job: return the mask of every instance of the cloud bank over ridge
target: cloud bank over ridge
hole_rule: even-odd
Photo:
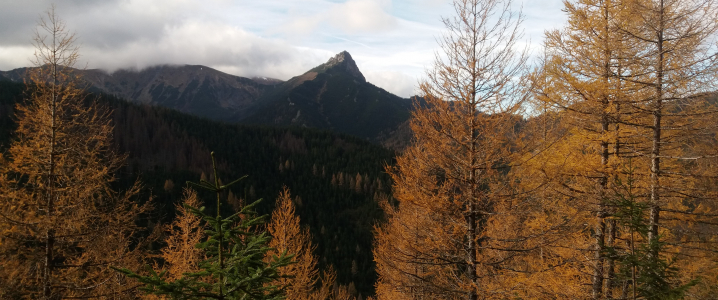
[[[112,71],[118,69],[140,69],[157,64],[201,64],[232,74],[246,77],[263,76],[286,80],[324,62],[338,52],[345,50],[350,52],[369,81],[391,92],[404,97],[413,96],[418,80],[433,60],[436,47],[435,39],[444,30],[439,17],[452,14],[448,1],[436,0],[305,0],[301,1],[269,0],[232,1],[228,0],[159,0],[151,1],[129,0],[70,0],[56,3],[56,12],[67,24],[67,28],[77,34],[77,40],[81,47],[81,66]],[[50,0],[0,0],[0,71],[29,66],[33,54],[32,37],[39,18],[51,5]],[[545,6],[560,0],[540,0]]]

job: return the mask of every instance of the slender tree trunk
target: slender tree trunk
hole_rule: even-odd
[[[609,156],[609,144],[606,135],[609,131],[609,117],[607,111],[609,104],[608,94],[604,91],[602,103],[601,122],[601,133],[602,133],[600,145],[601,149],[601,164],[603,168],[601,177],[599,180],[599,188],[598,211],[596,215],[597,221],[595,237],[596,246],[594,258],[596,259],[593,277],[592,294],[594,299],[600,299],[602,295],[603,282],[604,276],[604,257],[606,233],[606,225],[605,218],[607,214],[607,208],[605,204],[605,196],[608,185],[608,174],[606,174]],[[605,83],[607,83],[609,74],[605,72],[604,77]],[[606,61],[606,70],[608,67],[608,61]]]
[[[469,129],[471,132],[466,136],[470,137],[470,151],[469,155],[470,171],[469,177],[470,187],[470,197],[468,207],[469,212],[468,221],[468,248],[470,264],[468,270],[469,274],[469,278],[473,286],[469,292],[468,297],[469,300],[478,300],[477,293],[480,287],[477,275],[477,268],[478,264],[477,257],[477,218],[480,217],[477,208],[477,190],[478,186],[477,169],[477,147],[476,143],[478,139],[477,108],[477,95],[476,84],[480,74],[477,74],[476,47],[478,40],[477,31],[473,31],[471,36],[472,42],[472,56],[470,59],[472,69],[471,88],[469,106],[466,113],[469,118]],[[470,8],[472,11],[472,15],[476,17],[476,4]],[[477,19],[474,17],[472,21],[473,28],[477,28]]]
[[[469,264],[467,272],[469,279],[474,286],[472,286],[468,294],[468,300],[477,300],[477,291],[479,287],[479,284],[476,271],[477,271],[476,235],[477,226],[476,213],[476,206],[473,202],[469,203],[470,210],[468,214],[468,245],[467,249],[469,256]]]
[[[223,240],[222,225],[218,226],[219,232],[219,236],[218,257],[221,271],[225,269],[223,253]],[[225,299],[224,290],[224,277],[221,272],[219,275],[219,299],[221,300]],[[217,218],[219,223],[222,221],[221,216],[221,206],[220,193],[219,189],[216,193],[217,202],[216,200]],[[215,162],[214,152],[211,152],[211,156],[212,160],[214,175],[215,187],[219,187],[219,180]]]
[[[607,187],[607,176],[605,173],[600,180],[600,185],[598,211],[596,214],[597,224],[595,230],[595,250],[594,257],[595,261],[592,285],[592,295],[593,299],[600,299],[603,293],[602,293],[604,273],[604,259],[606,224],[605,220],[606,212],[606,207],[604,204],[604,199],[605,190]],[[601,143],[601,157],[603,166],[606,166],[608,159],[608,142],[604,140]],[[602,128],[604,133],[608,126],[607,118],[604,114],[602,121]]]
[[[637,294],[637,282],[636,284],[637,277],[636,270],[636,266],[634,265],[635,266],[631,266],[631,277],[632,295],[632,299],[636,300]],[[635,242],[633,229],[631,229],[631,238],[630,242],[631,254],[633,256],[635,256]]]
[[[468,300],[477,300],[477,292],[479,288],[479,284],[477,276],[477,241],[477,219],[479,215],[477,208],[477,165],[476,167],[477,159],[477,148],[476,144],[477,138],[477,129],[475,107],[475,91],[472,95],[471,105],[467,108],[470,120],[470,127],[471,133],[467,136],[470,136],[471,149],[469,155],[470,169],[469,180],[470,184],[469,203],[467,204],[468,212],[468,232],[467,236],[468,242],[467,249],[469,256],[468,276],[473,286],[470,290],[468,296]]]
[[[598,223],[595,229],[595,248],[594,259],[595,259],[593,279],[592,286],[592,299],[600,299],[602,295],[603,275],[603,258],[602,251],[604,247],[604,240],[605,224],[603,214],[604,216],[603,208],[601,207],[600,211],[596,213],[596,216]]]
[[[660,209],[659,203],[660,197],[660,164],[661,134],[663,97],[664,55],[663,50],[664,34],[664,1],[661,0],[659,10],[659,26],[656,38],[657,53],[656,70],[656,83],[655,87],[656,91],[653,108],[653,135],[651,156],[650,193],[650,209],[649,224],[650,228],[648,235],[649,245],[657,241]],[[651,254],[654,259],[659,255],[653,249]]]
[[[595,240],[596,244],[595,255],[596,262],[593,277],[592,293],[593,299],[599,299],[603,296],[604,278],[606,279],[606,286],[610,286],[610,278],[604,276],[606,272],[604,264],[607,259],[608,261],[609,270],[613,264],[613,260],[605,257],[606,242],[606,225],[607,207],[605,202],[606,198],[606,192],[608,188],[608,177],[609,149],[608,133],[611,121],[608,114],[608,109],[610,105],[609,92],[607,89],[609,88],[611,75],[610,65],[612,56],[609,21],[610,21],[610,14],[609,9],[612,1],[608,0],[602,2],[603,16],[603,58],[603,72],[602,77],[603,85],[601,104],[601,143],[600,141],[602,174],[599,180],[600,185],[599,192],[597,219],[596,234]],[[613,228],[609,223],[609,243],[609,248],[612,244],[610,237]],[[610,292],[606,288],[605,296],[610,299]],[[606,273],[610,275],[610,270]]]
[[[606,299],[613,299],[613,289],[615,282],[615,259],[610,255],[607,259],[606,280],[605,287]],[[614,248],[615,244],[617,227],[617,223],[615,219],[608,220],[608,222],[606,247],[611,248],[613,252],[618,251]],[[620,157],[619,124],[618,116],[620,107],[620,105],[616,102],[616,112],[615,127],[616,135],[614,143],[614,157]],[[624,281],[623,285],[625,293],[626,284]],[[625,299],[625,297],[622,293],[621,299]]]
[[[615,260],[610,256],[606,258],[607,262],[606,266],[605,293],[605,299],[613,299],[613,289],[615,273]],[[609,220],[607,223],[607,234],[606,247],[609,248],[613,247],[614,245],[616,234],[616,220]]]
[[[50,299],[52,293],[51,286],[51,274],[53,270],[53,258],[54,236],[54,232],[51,230],[47,230],[45,238],[45,252],[43,284],[43,299]]]
[[[629,280],[624,280],[622,283],[621,299],[628,299],[628,294]]]
[[[51,117],[50,124],[49,157],[49,163],[47,192],[46,217],[52,224],[52,219],[54,214],[55,182],[55,164],[56,122],[58,91],[58,59],[56,51],[57,47],[56,34],[52,34],[53,44],[52,62],[51,66],[52,70],[51,92],[50,113]],[[45,251],[43,281],[43,299],[50,299],[52,294],[51,282],[52,278],[54,255],[54,241],[55,243],[54,231],[51,226],[46,229],[45,236]],[[53,30],[57,31],[56,26],[53,21]]]

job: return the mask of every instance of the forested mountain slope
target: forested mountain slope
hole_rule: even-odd
[[[201,176],[209,177],[211,170],[210,151],[215,151],[222,179],[237,178],[245,174],[250,175],[225,197],[225,212],[230,214],[243,198],[250,201],[260,198],[265,199],[259,211],[268,214],[283,185],[290,189],[303,223],[309,227],[316,245],[321,267],[332,265],[337,270],[339,283],[354,285],[358,293],[365,295],[373,294],[373,287],[376,277],[371,253],[372,227],[382,215],[376,200],[389,194],[391,183],[384,171],[384,166],[393,162],[393,152],[358,138],[321,131],[297,128],[280,128],[258,127],[224,124],[180,113],[173,110],[129,103],[108,95],[97,96],[91,95],[87,101],[99,101],[113,109],[115,150],[128,154],[127,166],[117,175],[116,188],[123,189],[140,177],[145,186],[140,200],[153,196],[156,207],[155,215],[151,217],[149,226],[170,221],[174,213],[174,203],[179,202],[186,180],[198,181]],[[6,149],[14,127],[12,115],[14,104],[21,99],[26,87],[22,84],[0,81],[0,148]],[[212,203],[207,203],[208,209],[214,209]]]

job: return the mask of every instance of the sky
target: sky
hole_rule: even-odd
[[[322,63],[341,51],[349,52],[368,81],[402,97],[415,95],[418,82],[432,63],[439,48],[436,41],[445,32],[441,17],[451,17],[454,12],[449,0],[55,0],[0,0],[0,71],[30,66],[34,50],[32,39],[39,18],[54,2],[57,14],[76,35],[81,57],[78,66],[90,69],[103,69],[111,72],[120,69],[140,69],[159,64],[182,65],[205,65],[233,75],[248,77],[269,77],[284,80],[297,76]],[[525,19],[522,25],[524,32],[522,44],[528,45],[534,55],[539,55],[545,30],[560,28],[566,21],[561,0],[514,0],[515,10],[522,9]]]

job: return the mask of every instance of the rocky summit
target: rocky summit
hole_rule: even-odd
[[[314,69],[315,71],[320,72],[344,72],[354,77],[360,82],[366,82],[366,80],[353,59],[347,51],[343,51],[328,60],[327,63],[321,65]]]

